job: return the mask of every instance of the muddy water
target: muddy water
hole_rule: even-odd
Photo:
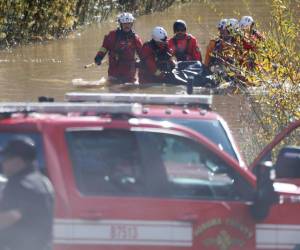
[[[63,100],[64,93],[70,91],[97,91],[107,92],[120,91],[119,89],[100,86],[91,88],[73,86],[77,83],[94,83],[107,73],[107,62],[100,67],[92,67],[85,70],[83,66],[92,62],[96,52],[99,48],[105,34],[116,27],[116,21],[112,20],[101,24],[93,24],[73,34],[69,38],[45,43],[18,47],[8,50],[0,51],[0,101],[36,101],[38,96],[44,95],[51,96],[58,100]],[[159,25],[165,27],[169,34],[172,35],[172,22],[177,19],[184,19],[187,23],[189,32],[196,36],[201,47],[203,56],[205,55],[205,49],[209,39],[216,35],[216,22],[223,17],[238,17],[252,13],[255,19],[262,23],[267,23],[268,7],[264,1],[219,0],[208,6],[197,2],[173,7],[163,12],[137,18],[134,28],[144,41],[149,39],[152,27]],[[240,118],[241,108],[244,104],[243,96],[214,96],[214,109],[222,115],[228,122],[239,144],[245,144],[245,139],[240,132],[241,128]],[[166,88],[150,87],[145,89],[133,90],[137,92],[174,93],[183,91],[183,88]]]

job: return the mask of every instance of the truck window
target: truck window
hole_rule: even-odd
[[[74,170],[77,186],[80,192],[86,195],[100,195],[133,196],[144,194],[144,188],[142,180],[142,166],[140,162],[138,145],[134,133],[123,130],[107,130],[103,131],[69,131],[66,135],[68,146]]]
[[[90,131],[66,131],[66,137],[78,189],[83,195],[118,196],[141,196],[198,199],[240,199],[238,183],[243,183],[236,174],[232,173],[231,169],[220,159],[193,140],[180,136],[158,132],[117,130],[107,129],[108,130]]]
[[[172,118],[168,118],[168,121],[170,121],[190,128],[202,134],[213,142],[222,150],[223,150],[229,154],[234,158],[238,160],[238,158],[229,138],[226,132],[221,123],[217,120],[202,120],[190,119]],[[162,118],[158,119],[162,121]]]
[[[159,190],[159,194],[171,197],[176,198],[199,199],[218,199],[222,200],[227,199],[232,200],[241,199],[239,190],[239,186],[242,182],[237,174],[233,172],[229,166],[212,152],[193,140],[176,135],[156,133],[151,134],[144,134],[141,143],[147,142],[147,147],[159,151],[154,155],[148,155],[148,162],[154,162],[154,159],[162,165],[160,175],[166,177],[166,182],[167,189]],[[159,186],[153,178],[154,187]],[[146,176],[151,176],[151,173],[146,173]],[[151,167],[145,168],[146,172]],[[142,147],[146,148],[146,144]]]
[[[275,147],[273,149],[268,156],[270,158],[264,160],[272,160],[276,173],[276,178],[284,178],[299,184],[300,182],[300,127],[298,127],[289,134]]]

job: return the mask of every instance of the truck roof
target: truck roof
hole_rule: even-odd
[[[219,115],[211,110],[213,99],[212,95],[178,95],[156,94],[125,93],[93,93],[73,92],[65,94],[65,100],[74,103],[82,102],[95,103],[117,103],[121,104],[128,103],[137,103],[142,105],[142,112],[141,116],[150,116],[181,118],[212,120],[220,119]]]

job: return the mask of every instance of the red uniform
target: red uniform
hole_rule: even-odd
[[[171,72],[175,65],[172,59],[172,54],[170,50],[167,45],[165,46],[158,46],[153,39],[147,42],[143,45],[142,50],[141,65],[139,71],[139,83],[155,83],[164,82],[165,78],[165,72]]]
[[[264,36],[257,31],[255,30],[254,29],[251,33],[250,37],[246,37],[242,39],[243,46],[244,50],[255,50],[256,48],[256,44],[259,40],[260,41],[264,40]]]
[[[170,48],[173,52],[175,56],[178,61],[182,61],[197,60],[202,62],[202,57],[200,49],[198,45],[198,43],[195,37],[189,34],[184,34],[182,38],[177,35],[170,39],[168,43]]]
[[[245,37],[242,39],[243,51],[244,49],[242,56],[240,60],[240,64],[245,66],[249,69],[254,69],[255,65],[256,67],[255,60],[255,54],[252,52],[255,52],[257,47],[257,43],[260,41],[264,40],[264,37],[258,31],[254,30],[252,30],[251,34],[249,37]]]
[[[136,66],[136,62],[135,55],[136,51],[140,58],[141,52],[142,42],[139,36],[133,32],[125,32],[119,29],[112,31],[104,37],[103,45],[102,46],[97,54],[103,58],[108,51],[109,55],[109,61],[108,76],[115,78],[123,82],[135,82]]]

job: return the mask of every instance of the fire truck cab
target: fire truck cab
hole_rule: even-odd
[[[55,250],[148,249],[158,250],[167,249],[229,249],[297,249],[300,243],[300,219],[298,215],[300,196],[299,186],[287,183],[273,183],[270,177],[267,165],[261,163],[256,177],[251,171],[240,166],[239,162],[203,135],[187,127],[163,120],[157,121],[142,117],[143,107],[139,104],[85,103],[2,103],[0,110],[0,144],[3,145],[12,135],[29,135],[38,145],[38,164],[42,172],[48,176],[54,185],[56,196],[56,213],[54,230],[55,242]]]
[[[217,145],[222,150],[226,152],[239,162],[241,166],[245,167],[244,161],[240,153],[230,130],[225,120],[218,114],[212,111],[211,109],[213,98],[211,95],[177,95],[155,94],[125,93],[95,93],[71,92],[65,94],[65,100],[71,102],[89,102],[93,103],[97,102],[120,103],[138,103],[142,105],[142,112],[139,117],[148,118],[153,120],[168,121],[183,125],[195,130],[205,136]]]

